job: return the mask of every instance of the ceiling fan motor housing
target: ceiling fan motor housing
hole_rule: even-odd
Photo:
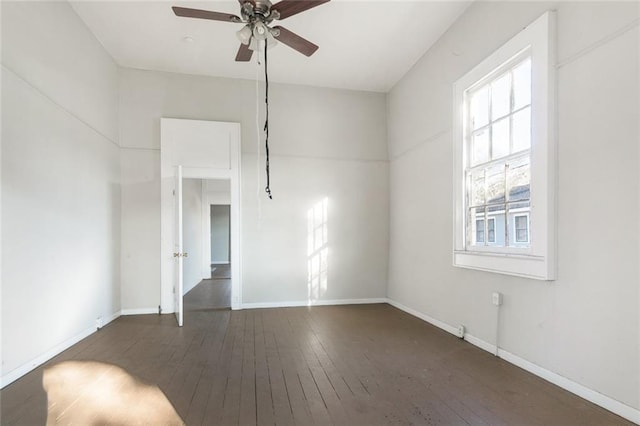
[[[243,21],[251,23],[258,21],[268,24],[280,17],[279,11],[271,10],[272,4],[269,0],[255,0],[255,2],[247,1],[242,4],[241,13]]]

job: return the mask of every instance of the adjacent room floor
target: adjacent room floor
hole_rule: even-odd
[[[185,327],[177,328],[173,315],[154,315],[122,317],[53,359],[48,366],[66,360],[92,360],[115,364],[149,385],[159,387],[187,425],[238,424],[300,424],[372,425],[383,424],[597,425],[630,424],[622,419],[387,304],[232,311],[204,305],[202,295],[207,292],[201,288],[186,297]],[[3,425],[23,424],[30,425],[44,424],[47,416],[47,397],[42,387],[42,366],[1,391]],[[86,395],[75,404],[101,404],[105,398],[90,402],[85,389],[68,389]],[[131,397],[127,404],[141,405],[144,400]],[[100,386],[97,382],[83,386]]]

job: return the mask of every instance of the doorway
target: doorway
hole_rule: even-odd
[[[182,191],[183,201],[183,250],[189,254],[183,261],[184,312],[218,309],[231,309],[231,206],[230,181],[226,179],[184,179]]]
[[[211,276],[212,279],[231,279],[230,254],[230,247],[231,243],[230,232],[230,205],[220,204],[209,204],[210,233],[210,250],[211,254],[210,258]]]
[[[230,300],[232,309],[240,309],[242,305],[240,230],[241,171],[240,152],[240,127],[238,123],[230,123],[161,118],[161,254],[161,284],[160,289],[161,311],[167,313],[175,312],[179,327],[183,325],[183,296],[189,288],[183,285],[183,268],[185,260],[189,259],[190,253],[184,250],[182,238],[183,227],[179,225],[182,213],[182,185],[184,181],[190,186],[189,179],[211,180],[226,180],[230,189],[230,226],[231,242],[230,246],[231,276]],[[210,259],[207,271],[201,278],[211,278]],[[200,259],[197,270],[202,274],[204,262]]]

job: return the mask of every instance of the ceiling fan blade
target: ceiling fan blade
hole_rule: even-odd
[[[248,45],[242,44],[241,44],[236,56],[235,60],[239,62],[247,62],[251,59],[253,52],[253,50],[249,49]]]
[[[282,0],[271,7],[270,11],[276,10],[280,15],[279,19],[281,20],[302,12],[320,5],[331,0]]]
[[[318,46],[294,33],[280,26],[276,26],[272,29],[278,30],[279,34],[274,36],[277,40],[285,44],[303,54],[307,56],[311,56],[318,48]]]
[[[242,20],[237,16],[232,14],[209,11],[196,9],[185,8],[181,7],[173,6],[172,8],[176,16],[220,21],[232,22],[236,23]]]

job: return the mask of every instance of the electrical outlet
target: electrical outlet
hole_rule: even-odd
[[[493,305],[498,306],[502,305],[503,301],[503,296],[502,294],[498,292],[494,292],[493,294],[492,292],[492,301]]]
[[[457,334],[456,332],[457,337],[462,338],[464,338],[465,332],[465,328],[463,325],[459,325],[457,328]]]

